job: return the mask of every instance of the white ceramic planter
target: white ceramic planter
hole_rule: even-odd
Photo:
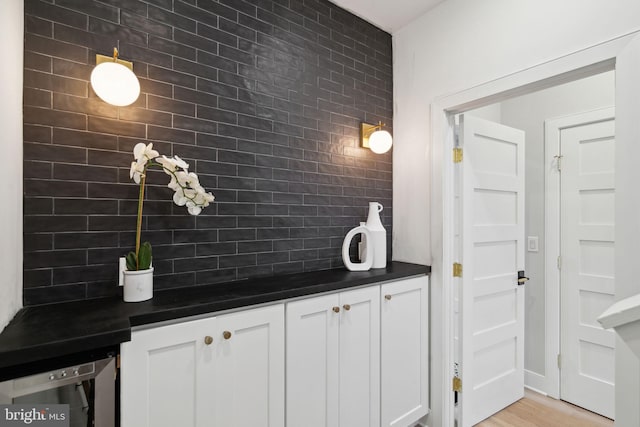
[[[125,302],[137,302],[149,300],[153,297],[153,274],[154,268],[152,267],[148,269],[137,271],[124,271],[124,289],[123,296]]]

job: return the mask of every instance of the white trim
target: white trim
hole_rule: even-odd
[[[453,188],[451,153],[453,145],[451,116],[455,114],[521,95],[614,69],[617,57],[639,32],[636,31],[567,55],[457,93],[437,98],[431,103],[431,117],[432,131],[430,148],[432,175],[431,200],[431,220],[432,280],[431,284],[432,298],[432,336],[431,347],[432,397],[439,396],[434,402],[433,417],[443,427],[454,425],[454,406],[451,382],[454,358],[453,307],[452,278],[449,273],[453,260],[452,243],[454,239],[452,218]]]
[[[550,396],[559,399],[560,388],[557,358],[560,353],[560,292],[559,288],[560,278],[560,271],[557,267],[558,257],[560,253],[560,178],[554,156],[559,153],[559,134],[560,130],[555,124],[555,120],[544,122],[544,135],[545,192],[545,215],[544,219],[545,229],[545,258],[544,262],[545,274],[545,366],[544,385],[539,387],[547,391]],[[550,360],[555,353],[555,363],[550,364]]]
[[[609,120],[615,117],[615,106],[591,111],[545,120],[545,272],[545,375],[541,376],[545,381],[537,387],[545,391],[553,398],[560,399],[560,371],[557,364],[557,356],[560,352],[561,346],[560,316],[561,304],[560,281],[560,271],[557,267],[557,260],[560,255],[560,175],[557,169],[557,160],[553,157],[560,153],[560,131],[569,128]]]
[[[548,396],[548,394],[543,391],[539,389],[526,384],[525,385],[525,389],[527,389],[537,393],[544,396]],[[525,378],[528,373],[532,374],[538,376],[540,375],[531,371],[526,371],[525,369]]]

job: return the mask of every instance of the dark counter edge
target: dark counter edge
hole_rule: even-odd
[[[28,364],[108,347],[113,347],[130,340],[132,327],[272,302],[415,276],[429,274],[430,266],[391,261],[386,268],[359,272],[351,272],[344,269],[326,270],[260,278],[209,285],[156,291],[152,300],[139,303],[125,303],[119,298],[106,298],[27,307],[19,311],[0,335],[0,377],[7,377],[7,370]]]

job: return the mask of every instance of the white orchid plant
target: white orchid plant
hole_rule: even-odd
[[[214,200],[214,195],[206,190],[200,185],[198,177],[195,173],[188,171],[189,165],[183,160],[177,156],[170,158],[160,154],[153,148],[153,144],[138,143],[133,150],[135,161],[131,162],[130,177],[140,186],[138,204],[135,252],[130,252],[126,257],[127,270],[132,271],[150,269],[152,257],[151,243],[147,242],[140,244],[143,207],[146,177],[146,173],[149,167],[160,167],[171,179],[167,186],[174,191],[173,200],[177,206],[186,206],[190,215],[197,215]]]

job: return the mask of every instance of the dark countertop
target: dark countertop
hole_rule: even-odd
[[[153,300],[137,303],[125,303],[119,298],[105,298],[26,307],[19,312],[0,335],[0,370],[6,370],[16,366],[117,345],[130,340],[132,327],[168,320],[231,309],[380,282],[429,273],[430,267],[422,265],[394,262],[390,262],[385,269],[377,269],[364,272],[351,272],[344,269],[327,270],[238,281],[221,284],[174,289],[155,292]]]

